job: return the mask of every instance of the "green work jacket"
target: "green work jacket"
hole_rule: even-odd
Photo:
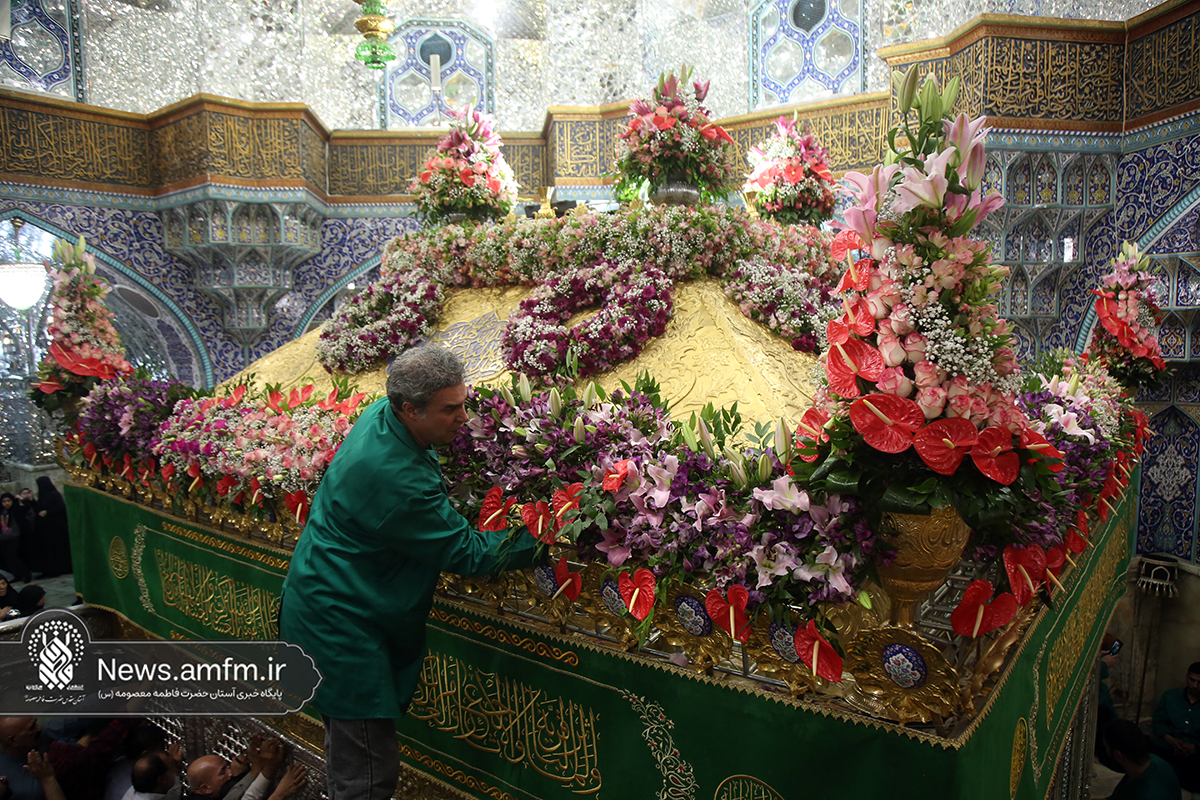
[[[452,508],[434,449],[419,447],[384,398],[370,406],[357,421],[338,450],[318,488],[305,529],[295,549],[284,585],[280,623],[281,639],[298,644],[314,659],[323,678],[312,704],[326,716],[344,719],[398,718],[415,692],[425,649],[425,626],[440,571],[473,576],[531,564],[535,539],[523,535],[517,544],[503,547],[508,532],[481,533]]]

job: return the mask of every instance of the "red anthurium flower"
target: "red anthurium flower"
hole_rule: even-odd
[[[190,492],[203,485],[200,467],[198,462],[193,462],[188,466],[187,473],[193,480],[187,491]]]
[[[250,502],[257,505],[259,502],[262,495],[262,489],[258,477],[252,477],[249,484],[251,491],[251,495]]]
[[[465,168],[460,172],[459,177],[462,183],[469,188],[475,186],[475,176],[473,172],[470,168]]]
[[[1064,567],[1067,559],[1067,549],[1066,545],[1061,543],[1046,550],[1046,568],[1047,572],[1055,576],[1059,575]]]
[[[233,407],[241,403],[246,393],[246,384],[239,384],[232,393],[223,400],[224,407],[229,408]]]
[[[526,503],[521,510],[521,516],[531,535],[536,539],[547,544],[554,544],[556,529],[553,522],[553,516],[549,505],[544,501],[538,501],[534,503]]]
[[[113,465],[113,457],[107,454],[101,455],[101,460],[104,465],[110,469]]]
[[[298,524],[304,526],[309,506],[309,500],[307,495],[302,488],[296,491],[285,495],[285,504],[289,511],[295,518]]]
[[[629,471],[633,464],[632,459],[625,459],[615,463],[606,471],[602,485],[603,490],[613,492],[618,492],[624,485],[627,479]]]
[[[1064,543],[1073,554],[1078,554],[1084,552],[1089,544],[1088,540],[1079,534],[1075,527],[1068,530]]]
[[[565,557],[560,557],[555,570],[555,575],[559,588],[551,600],[555,599],[560,594],[565,594],[570,601],[574,602],[579,596],[582,586],[582,580],[581,575],[570,570]]]
[[[583,483],[574,483],[563,489],[558,489],[553,493],[551,501],[554,513],[554,520],[555,530],[560,529],[564,523],[571,520],[565,515],[579,509],[579,496],[583,489]]]
[[[850,332],[856,333],[861,337],[869,336],[876,331],[876,321],[867,302],[863,298],[859,298],[853,303],[843,299],[845,312],[838,317],[831,319],[827,324],[827,338],[830,344],[845,344],[850,338]]]
[[[965,418],[942,418],[934,421],[923,427],[914,437],[914,445],[917,452],[928,467],[941,475],[953,475],[968,452],[978,441],[978,434],[974,424]]]
[[[798,446],[802,448],[814,447],[830,439],[824,427],[829,420],[829,415],[822,410],[812,406],[803,415],[796,431],[796,441]],[[799,457],[810,464],[819,458],[819,454],[815,453],[810,454],[798,453]]]
[[[98,457],[98,452],[93,442],[88,442],[83,449],[83,453],[86,459],[87,458],[90,465],[94,468]]]
[[[888,453],[898,453],[904,451],[913,443],[913,434],[921,428],[925,420],[924,413],[914,401],[894,395],[878,393],[860,399],[849,407],[849,416],[857,432],[861,434],[866,442],[876,449]]]
[[[618,589],[631,615],[638,620],[644,620],[653,608],[656,594],[656,583],[654,575],[650,570],[643,568],[638,568],[631,579],[629,572],[622,572],[618,579]]]
[[[797,628],[794,637],[794,643],[797,654],[803,662],[814,674],[832,682],[841,682],[842,670],[842,659],[831,645],[818,631],[814,620],[809,620],[806,626]]]
[[[315,388],[314,384],[309,384],[299,389],[294,388],[289,392],[288,403],[289,409],[294,409],[309,399]]]
[[[1012,434],[1007,428],[992,426],[979,432],[977,444],[971,449],[970,454],[977,468],[985,475],[1003,485],[1011,485],[1018,477],[1020,466],[1019,456],[1013,451]]]
[[[1051,471],[1056,473],[1064,469],[1063,454],[1056,447],[1047,441],[1043,435],[1031,429],[1026,428],[1020,434],[1020,447],[1032,451],[1035,455],[1033,460],[1042,460]]]
[[[269,393],[266,403],[267,407],[279,414],[283,413],[282,403],[284,400],[284,395],[278,391],[273,391]]]
[[[667,116],[655,115],[653,118],[653,122],[658,130],[666,130],[675,126],[677,119],[673,116]]]
[[[124,454],[123,465],[121,472],[121,476],[127,480],[132,481],[134,477],[133,473],[131,456],[128,452]]]
[[[42,381],[38,384],[38,389],[45,394],[53,394],[56,392],[61,391],[65,388],[56,377],[52,377]]]
[[[876,381],[886,366],[882,356],[876,348],[861,340],[852,338],[843,343],[831,345],[826,357],[826,374],[830,385],[839,396],[849,399],[857,397],[861,394],[856,381],[856,377],[861,377],[870,382]]]
[[[224,475],[218,483],[216,487],[217,493],[224,498],[232,489],[238,485],[239,481],[231,475]]]
[[[808,161],[809,166],[816,175],[826,181],[833,182],[833,175],[827,164],[815,158],[810,157]]]
[[[1090,532],[1087,511],[1084,509],[1079,509],[1076,515],[1075,526],[1083,535]]]
[[[958,634],[974,638],[1003,626],[1014,618],[1019,607],[1012,594],[1002,593],[988,604],[994,590],[992,584],[985,580],[975,580],[968,586],[959,605],[952,613],[951,618],[952,626]]]
[[[81,374],[77,370],[81,361],[72,353],[64,348],[61,343],[55,342],[49,346],[49,351],[54,359],[65,369],[76,374]]]
[[[173,463],[167,462],[161,469],[161,476],[165,484],[169,485],[171,480],[175,473],[176,469]]]
[[[864,250],[866,246],[856,232],[852,229],[846,228],[835,235],[831,243],[831,255],[834,261],[841,261],[845,259],[851,250]]]
[[[143,485],[148,486],[150,479],[155,476],[156,466],[154,459],[152,457],[148,457],[143,460],[140,471],[140,475]]]
[[[359,392],[338,404],[337,410],[344,415],[349,416],[355,411],[367,394]]]
[[[332,410],[337,405],[338,395],[338,391],[337,387],[334,387],[325,399],[317,403],[317,407],[322,410]]]
[[[478,529],[482,531],[499,531],[507,528],[506,519],[509,510],[519,501],[514,497],[504,500],[502,488],[498,486],[492,488],[485,496],[479,516]]]
[[[849,291],[866,292],[870,284],[870,274],[873,263],[871,258],[865,257],[849,265],[846,271],[841,277],[834,291],[840,294]],[[859,239],[858,246],[865,247]]]
[[[716,588],[709,591],[706,597],[705,606],[709,616],[717,626],[729,633],[732,638],[744,643],[750,638],[750,629],[745,609],[748,601],[748,592],[744,586],[732,583],[727,590],[725,599]]]
[[[1039,545],[1020,546],[1008,545],[1003,552],[1003,560],[1013,594],[1019,605],[1024,606],[1035,596],[1038,587],[1044,579],[1046,563],[1046,554]]]

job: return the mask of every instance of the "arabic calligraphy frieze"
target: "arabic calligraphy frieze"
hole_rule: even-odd
[[[156,182],[161,186],[168,186],[187,179],[205,175],[208,171],[208,151],[198,144],[205,141],[206,115],[202,113],[194,113],[177,119],[150,132],[150,140],[154,154]]]
[[[408,194],[411,178],[416,175],[429,149],[429,144],[371,144],[331,143],[329,150],[329,195],[344,195],[374,196]]]
[[[327,154],[325,141],[313,128],[306,124],[301,124],[301,144],[303,163],[303,176],[308,183],[318,188],[322,191],[326,191]]]
[[[161,581],[163,602],[217,634],[240,639],[270,639],[276,636],[276,622],[280,599],[278,594],[242,581],[236,581],[213,567],[184,559],[172,553],[155,549],[153,553]]]
[[[580,704],[500,674],[485,672],[453,656],[431,652],[424,661],[420,685],[410,704],[409,715],[479,750],[497,755],[514,764],[519,764],[559,783],[576,794],[595,794],[601,789],[601,775],[598,760],[597,712]]]
[[[260,178],[302,178],[300,129],[303,123],[298,119],[247,117],[207,112],[207,138],[209,171],[216,175],[249,179]]]
[[[1200,94],[1200,14],[1195,13],[1160,29],[1130,42],[1127,49],[1128,65],[1128,112],[1131,119],[1169,110],[1174,106],[1196,101]]]
[[[545,159],[545,147],[541,144],[521,144],[505,143],[502,149],[505,158],[512,168],[519,187],[519,194],[523,196],[536,196],[538,189],[546,186]]]
[[[66,180],[73,180],[132,187],[150,187],[154,185],[147,131],[139,127],[4,106],[0,111],[0,172]]]

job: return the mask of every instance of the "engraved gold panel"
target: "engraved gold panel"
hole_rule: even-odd
[[[144,189],[154,185],[147,130],[118,122],[76,118],[53,113],[53,109],[37,110],[7,106],[0,108],[0,173],[28,175],[32,178],[74,180]]]
[[[1015,728],[1011,755],[1010,778],[1010,797],[1015,798],[1018,791],[1028,754],[1029,740],[1028,722],[1023,717],[1018,720]]]
[[[433,729],[452,734],[457,739],[478,750],[494,754],[557,782],[565,789],[578,794],[594,794],[600,791],[602,783],[598,757],[598,712],[568,698],[558,697],[508,676],[487,672],[453,656],[430,651],[422,666],[421,681],[409,706],[408,715],[425,722]]]
[[[258,178],[302,178],[300,133],[301,123],[299,119],[251,118],[210,112],[207,116],[207,142],[209,153],[209,172],[215,175],[251,179]]]
[[[208,153],[206,148],[198,145],[206,140],[207,115],[203,113],[194,113],[175,120],[152,131],[150,137],[153,146],[156,178],[159,185],[168,186],[187,179],[204,176],[208,171]]]
[[[118,536],[114,536],[111,541],[108,552],[109,564],[113,575],[118,579],[123,579],[128,576],[130,567],[128,549],[123,539]]]
[[[1169,113],[1172,107],[1186,104],[1194,107],[1200,99],[1200,48],[1196,45],[1200,36],[1200,16],[1194,13],[1167,26],[1131,41],[1127,47],[1128,69],[1128,112],[1131,119],[1152,115]]]

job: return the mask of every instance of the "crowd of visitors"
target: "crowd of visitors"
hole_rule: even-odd
[[[192,798],[221,798],[225,800],[292,800],[306,788],[308,779],[304,766],[286,763],[289,754],[282,741],[253,735],[241,754],[230,760],[219,754],[199,754],[188,764],[180,743],[167,744],[162,729],[148,720],[132,718],[108,720],[55,720],[55,730],[44,728],[32,717],[0,717],[0,800],[188,800]]]
[[[35,578],[47,579],[72,572],[72,568],[66,506],[62,496],[49,477],[43,476],[37,479],[37,496],[28,488],[22,488],[17,496],[8,491],[0,495],[0,569],[12,576],[9,583],[27,583]]]

